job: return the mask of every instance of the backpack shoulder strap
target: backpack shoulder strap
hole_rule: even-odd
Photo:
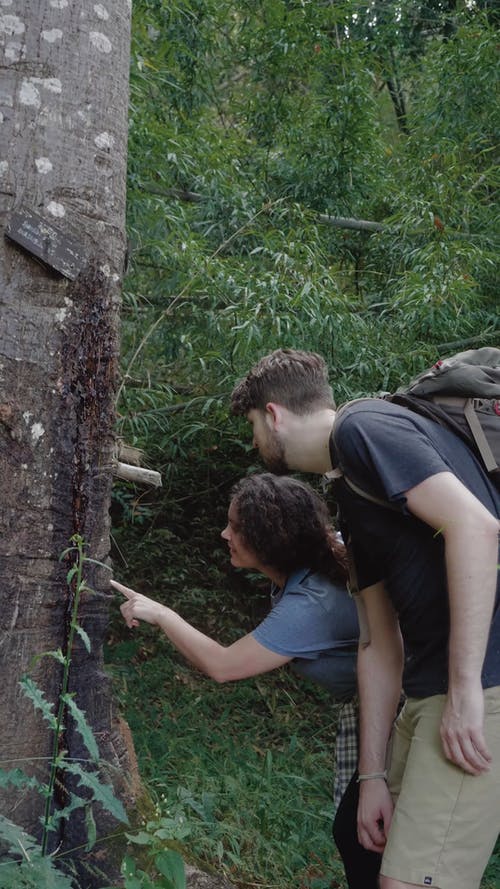
[[[335,438],[336,433],[339,429],[345,417],[348,408],[359,403],[374,400],[367,397],[350,400],[342,404],[336,411],[335,418],[329,437],[329,449],[331,462],[333,468],[331,472],[326,473],[326,477],[331,480],[340,477],[344,474],[342,469],[340,468],[338,455]]]
[[[489,473],[497,472],[499,468],[490,446],[474,408],[474,399],[467,399],[464,409],[464,415],[469,425],[477,447],[480,453],[486,468]]]
[[[392,510],[399,513],[400,511],[397,506],[389,501],[378,497],[369,492],[347,475],[340,465],[335,439],[335,434],[345,416],[346,409],[352,405],[357,403],[375,400],[371,398],[360,398],[345,403],[337,410],[335,420],[331,430],[329,442],[330,454],[333,469],[325,474],[324,478],[329,482],[342,478],[347,486],[353,491],[365,499],[375,504]]]

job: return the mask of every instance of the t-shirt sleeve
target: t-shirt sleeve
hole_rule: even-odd
[[[433,475],[450,469],[433,442],[422,427],[422,419],[410,412],[370,409],[364,410],[360,408],[345,417],[336,435],[336,442],[343,471],[360,485],[367,484],[369,491],[384,499],[404,504],[406,492]]]
[[[253,636],[261,645],[278,654],[292,658],[317,658],[323,653],[332,649],[339,649],[355,644],[357,637],[357,622],[355,607],[346,590],[342,588],[340,600],[343,604],[339,607],[337,600],[335,609],[330,608],[331,603],[325,608],[321,600],[301,588],[288,591],[253,632]]]

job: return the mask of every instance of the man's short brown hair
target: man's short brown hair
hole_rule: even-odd
[[[328,370],[324,359],[316,353],[289,349],[278,349],[261,359],[235,387],[231,396],[231,409],[233,414],[245,416],[253,409],[264,410],[267,403],[272,402],[282,405],[297,414],[305,414],[317,409],[325,408],[334,409],[335,405],[331,388],[328,381]]]

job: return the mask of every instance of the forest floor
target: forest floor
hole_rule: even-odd
[[[143,826],[153,845],[161,839],[180,848],[185,860],[208,871],[220,873],[241,889],[346,889],[342,866],[331,837],[334,742],[338,711],[326,693],[304,683],[285,670],[234,684],[219,685],[200,675],[174,653],[168,643],[147,629],[129,640],[118,641],[109,648],[108,659],[123,712],[131,727],[143,779],[151,797],[151,808]],[[498,844],[480,889],[500,889],[500,848]]]

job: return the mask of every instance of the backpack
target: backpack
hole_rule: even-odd
[[[429,369],[418,375],[406,386],[400,387],[395,393],[380,396],[430,419],[451,430],[466,443],[480,460],[494,485],[500,490],[500,348],[484,347],[478,349],[465,351],[443,360],[439,360]],[[393,506],[367,493],[344,475],[345,482],[358,493],[367,499],[385,506]],[[335,452],[335,430],[341,422],[344,409],[353,402],[348,402],[339,409],[332,432],[332,444]],[[344,474],[339,469],[335,469],[327,476],[334,478]]]

